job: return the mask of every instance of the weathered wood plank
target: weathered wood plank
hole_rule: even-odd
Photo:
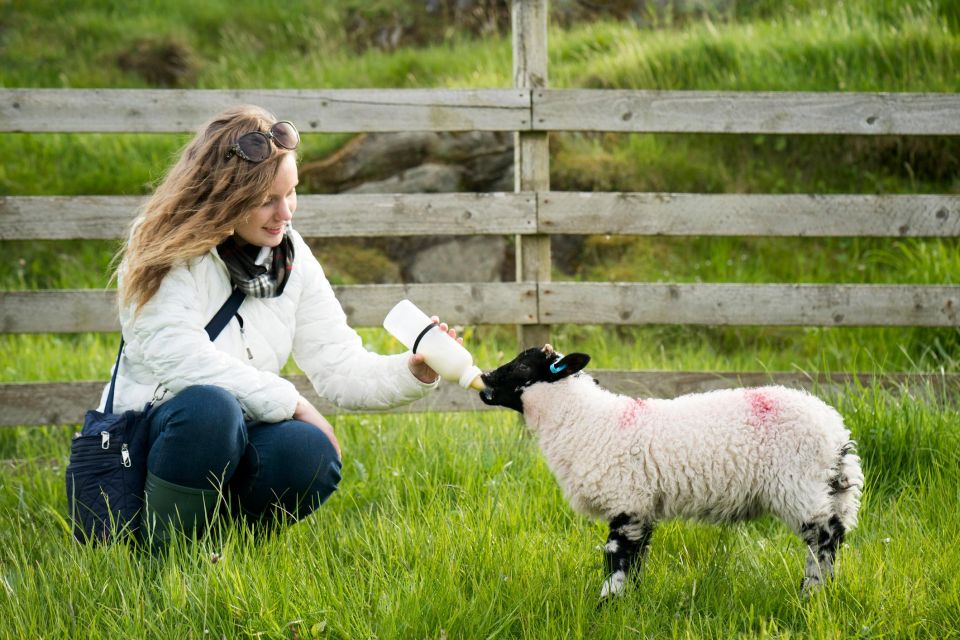
[[[193,132],[226,107],[241,104],[255,104],[270,110],[280,118],[293,121],[302,132],[468,131],[473,130],[509,131],[530,128],[530,91],[507,89],[359,89],[303,90],[194,90],[98,89],[0,89],[0,132]]]
[[[379,326],[385,313],[397,300],[406,297],[454,324],[537,324],[537,311],[546,323],[601,324],[784,325],[853,326],[960,326],[960,286],[924,285],[693,284],[542,282],[538,306],[536,282],[512,283],[462,283],[403,285],[347,285],[334,288],[353,326]],[[117,322],[114,310],[114,292],[106,290],[0,291],[0,333],[92,332],[117,331]]]
[[[540,287],[540,314],[547,322],[582,324],[790,325],[846,326],[960,326],[960,286],[900,285],[724,284],[583,283],[555,282]]]
[[[191,132],[224,107],[245,103],[259,104],[296,123],[303,132],[522,130],[579,130],[676,132],[960,135],[960,96],[952,94],[888,93],[819,93],[592,90],[534,90],[532,127],[529,89],[376,89],[296,90],[0,89],[0,132]]]
[[[348,194],[300,196],[293,226],[305,237],[368,237],[426,235],[480,235],[530,234],[536,231],[536,206],[534,193],[444,193],[440,194]],[[39,239],[114,239],[126,237],[130,223],[145,200],[134,196],[0,196],[0,240]]]
[[[85,289],[74,290],[0,291],[0,333],[62,333],[85,332],[107,332],[120,330],[117,312],[115,290]]]
[[[681,394],[742,386],[777,384],[810,390],[825,396],[848,390],[850,385],[915,393],[928,391],[935,397],[956,397],[960,389],[960,374],[911,374],[895,373],[883,375],[844,373],[810,375],[793,372],[693,372],[671,371],[626,371],[597,369],[590,371],[604,386],[614,391],[637,397],[674,397]],[[81,381],[74,382],[14,383],[0,384],[0,427],[71,424],[82,423],[84,412],[98,403],[105,381]],[[443,383],[436,392],[414,403],[385,413],[492,410],[478,399],[477,394],[464,391],[455,385]],[[304,375],[287,376],[297,387],[323,413],[328,415],[363,412],[347,412],[319,398]]]
[[[105,381],[83,381],[79,382],[68,382],[0,384],[0,426],[59,424],[78,424],[82,422],[85,411],[98,405]],[[437,392],[408,406],[397,408],[392,412],[413,412],[479,410],[486,408],[475,393],[465,391],[456,385],[442,384]],[[318,397],[305,375],[287,376],[309,400],[323,413],[328,415],[347,412]]]
[[[115,239],[127,237],[129,226],[145,198],[132,196],[0,196],[0,240],[55,240],[78,239]]]
[[[536,322],[536,285],[531,283],[439,283],[435,284],[361,285],[342,285],[334,288],[352,326],[379,326],[388,310],[400,299],[407,298],[452,324],[523,324]],[[119,330],[114,290],[78,290],[0,291],[0,333],[50,333],[107,332]]]
[[[627,234],[681,236],[702,235],[725,236],[774,236],[951,237],[960,235],[960,195],[810,195],[635,193],[588,193],[548,192],[539,194],[538,220],[541,232],[579,234]]]
[[[906,93],[744,92],[689,91],[581,90],[556,90],[540,89],[533,92],[533,123],[536,130],[709,133],[833,134],[883,135],[892,134],[927,135],[960,135],[960,94]]]
[[[960,234],[960,195],[799,195],[638,193],[579,193],[546,191],[539,194],[539,208],[533,192],[493,193],[301,195],[294,225],[304,237],[367,237],[427,235],[576,234],[602,234],[820,237],[835,236],[891,237],[954,237]],[[127,196],[0,196],[0,240],[118,239],[123,237],[144,198]],[[523,280],[533,280],[537,270],[530,267]],[[531,265],[550,262],[542,256]]]

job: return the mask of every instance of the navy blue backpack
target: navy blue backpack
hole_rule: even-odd
[[[153,404],[149,403],[140,411],[130,410],[120,414],[112,413],[116,378],[124,343],[122,338],[103,412],[91,410],[86,413],[82,430],[73,437],[70,460],[66,470],[66,490],[74,537],[81,542],[108,542],[119,537],[138,535],[143,507],[149,437],[146,418]],[[229,298],[205,328],[211,340],[215,339],[237,311],[245,294],[235,288]]]

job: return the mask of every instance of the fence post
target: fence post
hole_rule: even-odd
[[[513,84],[517,88],[531,90],[531,112],[533,90],[547,87],[547,0],[512,0],[512,15]],[[515,191],[544,192],[549,190],[549,156],[547,132],[522,131],[515,133]],[[551,258],[549,235],[516,236],[516,277],[518,281],[536,281],[538,303],[537,318],[540,319],[539,306],[540,284],[549,282],[551,277]],[[519,325],[517,335],[520,349],[549,342],[549,326],[543,324]]]

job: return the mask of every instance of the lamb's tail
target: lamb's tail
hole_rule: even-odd
[[[860,463],[860,458],[856,454],[856,442],[851,440],[840,447],[829,485],[835,514],[838,516],[846,531],[852,530],[856,525],[861,496],[864,484],[864,478]]]

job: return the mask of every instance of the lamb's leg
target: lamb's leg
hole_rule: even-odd
[[[610,531],[605,548],[605,562],[609,574],[601,590],[601,599],[622,593],[629,572],[639,565],[647,549],[653,530],[653,524],[633,517],[627,514],[619,514],[610,523]]]
[[[801,587],[804,595],[808,595],[833,575],[833,565],[838,549],[843,541],[845,529],[838,516],[832,515],[826,523],[807,523],[802,526],[800,534],[807,545],[808,551],[803,579]]]

